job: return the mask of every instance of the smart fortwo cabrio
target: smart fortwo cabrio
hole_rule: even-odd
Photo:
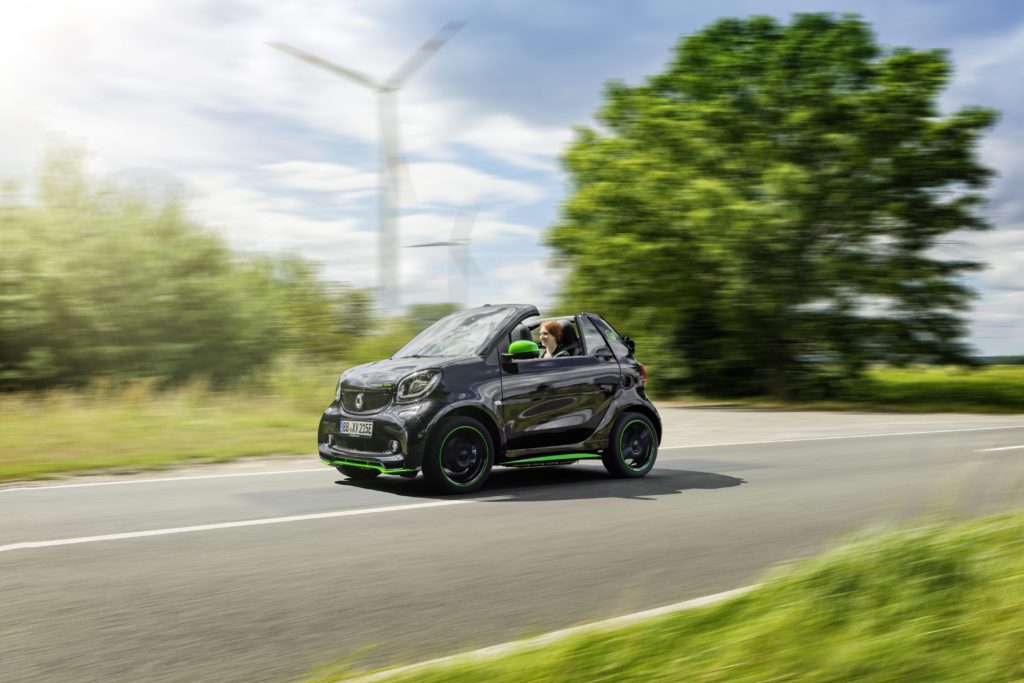
[[[494,466],[524,467],[568,464],[587,459],[600,459],[611,475],[624,478],[644,477],[653,467],[662,435],[661,419],[645,392],[645,367],[634,358],[634,342],[618,334],[604,319],[591,313],[541,318],[533,305],[490,305],[456,312],[433,323],[388,359],[350,368],[339,377],[335,399],[321,417],[318,433],[319,458],[351,479],[369,479],[386,473],[414,478],[419,470],[434,488],[445,493],[466,493],[482,488]],[[537,343],[542,323],[556,319],[561,326],[557,357],[543,358]]]

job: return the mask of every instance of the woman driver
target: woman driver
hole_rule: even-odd
[[[570,354],[565,350],[556,352],[562,337],[562,325],[556,320],[551,320],[543,323],[540,330],[540,342],[545,351],[540,357],[545,358],[567,356]]]

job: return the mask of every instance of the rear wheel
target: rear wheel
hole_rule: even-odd
[[[463,416],[456,416],[442,421],[433,431],[429,439],[422,466],[424,476],[434,489],[444,493],[468,493],[480,489],[489,477],[493,465],[494,447],[489,431],[477,420]]]
[[[375,469],[365,468],[350,466],[338,466],[337,469],[340,473],[353,480],[366,480],[373,479],[379,476],[381,472]]]
[[[657,454],[658,439],[656,431],[650,419],[640,413],[626,412],[617,420],[610,437],[609,446],[602,456],[602,461],[609,473],[616,477],[633,478],[645,476],[653,467]]]

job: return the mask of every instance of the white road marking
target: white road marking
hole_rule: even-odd
[[[20,491],[33,491],[101,486],[157,483],[235,477],[321,472],[328,472],[330,467],[322,467],[262,472],[255,472],[140,479],[128,479],[116,481],[92,482],[73,484],[64,484],[48,486],[20,486],[0,488],[0,493]],[[796,438],[738,442],[732,442],[668,446],[662,445],[659,450],[703,448],[797,442],[808,441],[851,439],[966,432],[1018,429],[1024,429],[1024,425],[1014,425],[943,430],[881,433]]]
[[[127,479],[123,480],[42,486],[22,486],[0,489],[0,493],[16,491],[26,491],[60,489],[132,484],[154,483],[234,477],[253,476],[262,476],[284,474],[319,472],[324,473],[330,471],[327,465],[315,468],[310,468],[261,472],[253,472],[175,477],[136,479]]]
[[[676,446],[660,446],[658,450],[701,448],[728,446],[735,446],[813,441],[851,439],[933,434],[1020,429],[1024,429],[1024,425],[1014,425],[1012,426],[986,427],[957,429],[905,432],[878,433],[858,435],[847,435],[797,438],[755,441],[700,444],[692,444]]]
[[[1000,447],[983,449],[979,452],[986,452],[999,451],[1020,449],[1024,449],[1024,445],[1015,445],[1017,446],[1012,446]]]
[[[0,545],[0,552],[126,539],[214,530],[302,521],[390,512],[473,503],[477,500],[443,500],[423,503],[339,511],[282,517],[247,520],[232,522],[160,529],[43,541],[23,542],[4,545]]]
[[[353,683],[370,683],[386,680],[395,676],[451,665],[491,659],[510,654],[540,648],[574,635],[617,629],[644,620],[672,613],[701,607],[725,601],[754,590],[757,584],[723,592],[592,623],[551,632],[532,638],[497,645],[405,666],[386,670],[355,679]]]

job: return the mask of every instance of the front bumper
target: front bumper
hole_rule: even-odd
[[[318,448],[320,459],[328,465],[364,467],[387,473],[399,473],[415,471],[421,464],[431,418],[443,407],[443,402],[427,400],[409,404],[391,404],[380,412],[369,414],[356,414],[346,411],[339,402],[332,403],[322,415],[318,432]],[[358,437],[340,434],[340,420],[373,421],[373,434],[368,437]],[[397,443],[397,451],[390,446],[393,442]]]

